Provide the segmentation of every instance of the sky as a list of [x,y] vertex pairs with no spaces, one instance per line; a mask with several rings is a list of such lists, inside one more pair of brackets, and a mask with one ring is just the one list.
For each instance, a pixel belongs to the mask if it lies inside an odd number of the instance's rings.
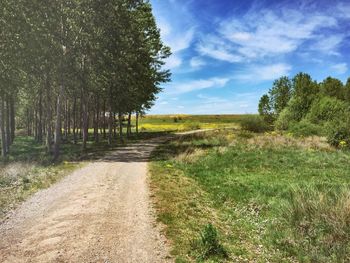
[[350,0],[337,1],[309,0],[265,0],[151,0],[155,17],[164,43],[171,47],[173,54],[167,59],[165,67],[172,71],[172,82],[162,85],[163,90],[149,114],[171,114],[175,113],[192,114],[231,114],[256,113],[259,98],[271,88],[273,81],[282,76],[292,77],[300,71],[308,73],[316,80],[321,81],[328,76],[333,76],[345,82],[350,75]]

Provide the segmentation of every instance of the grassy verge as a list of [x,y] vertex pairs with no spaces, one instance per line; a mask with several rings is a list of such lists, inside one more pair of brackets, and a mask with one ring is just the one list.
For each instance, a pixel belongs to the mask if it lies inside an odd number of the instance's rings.
[[[178,262],[299,262],[348,262],[350,249],[350,204],[349,193],[350,171],[350,153],[332,149],[319,138],[310,138],[298,139],[274,134],[254,135],[241,132],[217,132],[186,136],[163,145],[155,152],[150,169],[152,186],[160,221],[166,225],[166,234],[173,243],[173,254]],[[212,243],[211,247],[218,245],[224,249],[225,253],[217,253],[207,248],[207,242]],[[214,228],[209,235],[217,238],[204,238],[210,241],[203,242],[203,237],[211,224]]]

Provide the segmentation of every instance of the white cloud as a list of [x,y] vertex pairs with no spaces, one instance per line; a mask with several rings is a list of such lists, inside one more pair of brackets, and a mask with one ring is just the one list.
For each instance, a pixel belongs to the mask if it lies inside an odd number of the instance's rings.
[[202,54],[216,59],[234,63],[238,62],[255,60],[267,57],[272,57],[290,53],[295,51],[305,43],[310,40],[319,42],[316,44],[313,41],[312,46],[319,51],[335,54],[338,47],[344,39],[344,35],[338,35],[327,39],[318,32],[324,28],[332,28],[336,27],[338,22],[335,18],[325,15],[315,13],[306,15],[301,11],[291,10],[273,11],[264,9],[257,12],[249,12],[243,17],[239,19],[232,19],[221,22],[216,36],[211,34],[202,39],[202,43],[198,45],[197,50]]
[[165,68],[169,69],[173,69],[178,67],[182,64],[182,60],[177,54],[173,54],[175,55],[172,55],[168,58],[166,60]]
[[195,69],[201,68],[202,67],[206,65],[206,62],[202,59],[199,57],[193,57],[190,61],[190,66]]
[[343,41],[344,37],[343,35],[334,35],[332,36],[322,36],[322,38],[312,46],[312,49],[320,51],[327,54],[335,55],[339,55],[340,54],[336,51],[341,42]]
[[235,79],[242,81],[253,82],[258,82],[277,79],[278,78],[282,76],[288,75],[292,68],[290,65],[282,63],[278,63],[278,64],[267,65],[263,66],[255,66],[249,67],[242,73],[235,75]]
[[174,84],[170,84],[168,88],[167,87],[167,92],[170,94],[180,94],[200,90],[211,88],[218,88],[223,87],[228,83],[229,79],[227,78],[211,78],[209,79],[202,79],[198,80],[190,81],[186,83]]
[[348,71],[348,67],[346,63],[338,63],[340,64],[336,64],[331,66],[331,70],[335,73],[341,75],[347,72]]
[[237,55],[233,54],[223,46],[219,44],[214,45],[210,43],[206,44],[201,43],[197,46],[197,50],[201,55],[210,57],[218,60],[225,61],[233,63],[242,61],[242,57]]

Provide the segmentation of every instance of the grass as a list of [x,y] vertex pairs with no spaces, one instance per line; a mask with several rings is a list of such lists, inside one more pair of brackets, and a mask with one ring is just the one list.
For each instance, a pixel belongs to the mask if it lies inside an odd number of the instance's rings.
[[[154,154],[150,170],[152,187],[159,215],[159,220],[166,225],[166,234],[173,243],[172,253],[178,262],[204,261],[209,262],[349,262],[350,244],[349,184],[350,180],[349,152],[336,150],[325,144],[322,138],[293,138],[289,136],[270,133],[258,135],[226,130],[186,136],[161,146]],[[207,224],[212,224],[221,238],[221,243],[227,252],[227,258],[213,255],[205,258],[201,257],[201,249],[193,249],[193,245]]]

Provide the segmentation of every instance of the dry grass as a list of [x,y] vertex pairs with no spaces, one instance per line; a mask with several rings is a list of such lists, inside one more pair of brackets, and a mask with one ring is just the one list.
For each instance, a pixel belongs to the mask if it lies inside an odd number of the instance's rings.
[[335,151],[336,149],[328,144],[325,137],[314,136],[301,138],[296,138],[288,135],[284,135],[275,133],[267,133],[263,135],[257,135],[247,140],[247,143],[251,146],[255,148],[259,148],[282,147],[288,147],[304,149],[310,150],[331,151]]

